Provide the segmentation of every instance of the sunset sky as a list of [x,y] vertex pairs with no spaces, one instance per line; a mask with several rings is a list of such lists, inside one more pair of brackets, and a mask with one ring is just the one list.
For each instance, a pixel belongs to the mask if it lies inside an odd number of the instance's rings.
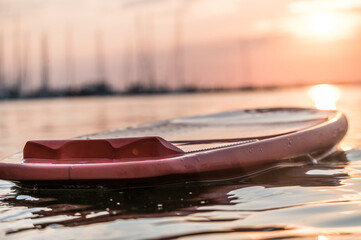
[[[75,88],[85,83],[95,82],[104,77],[114,88],[121,89],[133,83],[140,82],[144,84],[177,86],[182,85],[192,85],[210,87],[264,86],[343,82],[361,82],[361,0],[316,0],[310,1],[276,0],[112,0],[105,1],[84,0],[0,0],[0,72],[7,85],[12,84],[22,75],[24,89],[29,90],[39,87],[44,64],[48,66],[51,87],[64,87],[70,85]],[[44,51],[46,51],[48,60],[44,60]]]

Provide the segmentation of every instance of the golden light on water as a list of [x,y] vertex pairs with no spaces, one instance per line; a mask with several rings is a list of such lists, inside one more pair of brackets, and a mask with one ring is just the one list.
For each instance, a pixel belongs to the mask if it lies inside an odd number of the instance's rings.
[[340,147],[341,149],[341,150],[346,152],[351,150],[353,148],[351,146],[345,145],[343,142]]
[[337,102],[340,96],[340,92],[338,88],[332,85],[326,84],[319,84],[321,85],[316,85],[310,88],[309,90],[309,94],[313,101],[316,108],[322,110],[331,110],[336,109]]
[[323,235],[319,235],[317,239],[318,240],[328,240],[329,238]]

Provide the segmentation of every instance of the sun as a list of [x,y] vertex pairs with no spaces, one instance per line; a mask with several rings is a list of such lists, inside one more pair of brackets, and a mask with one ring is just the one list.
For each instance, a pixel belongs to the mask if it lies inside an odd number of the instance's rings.
[[302,31],[304,31],[304,35],[310,36],[315,38],[324,39],[334,39],[338,38],[344,34],[345,29],[342,25],[342,18],[335,13],[329,12],[317,12],[311,14],[307,16],[306,25]]
[[315,13],[311,15],[310,15],[308,24],[311,31],[315,34],[323,35],[326,34],[326,35],[335,32],[337,29],[337,20],[336,16],[330,13],[325,12],[321,12],[319,13]]
[[297,36],[310,38],[314,40],[318,39],[321,40],[335,40],[349,37],[354,33],[355,25],[355,19],[351,16],[344,13],[332,12],[314,12],[306,14],[297,15],[292,18],[286,23],[286,27]]

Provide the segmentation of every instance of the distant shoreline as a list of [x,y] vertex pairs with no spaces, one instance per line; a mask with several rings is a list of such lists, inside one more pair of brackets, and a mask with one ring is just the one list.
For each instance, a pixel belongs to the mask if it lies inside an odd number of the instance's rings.
[[[78,89],[46,89],[42,88],[32,92],[19,93],[21,92],[15,88],[9,88],[0,90],[0,100],[33,99],[49,98],[70,97],[95,96],[120,96],[143,95],[175,94],[186,93],[198,93],[221,92],[243,92],[265,90],[274,90],[284,88],[282,89],[312,86],[308,84],[305,85],[275,86],[271,86],[257,87],[249,86],[234,88],[209,88],[191,87],[171,88],[162,86],[158,87],[147,87],[140,85],[133,85],[122,91],[118,91],[106,84],[102,83],[97,84],[92,84],[86,85]],[[330,85],[360,85],[357,83],[333,83]]]

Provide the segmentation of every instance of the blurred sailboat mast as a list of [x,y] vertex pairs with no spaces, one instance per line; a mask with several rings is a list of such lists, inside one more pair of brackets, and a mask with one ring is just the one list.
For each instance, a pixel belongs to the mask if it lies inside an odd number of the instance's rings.
[[18,97],[21,93],[22,89],[22,76],[21,55],[21,49],[20,28],[20,21],[18,17],[14,17],[13,42],[13,58],[14,84],[13,88],[16,94]]
[[155,52],[156,51],[155,46],[154,25],[154,20],[153,15],[151,15],[147,17],[147,24],[148,22],[147,30],[145,33],[147,37],[143,38],[148,40],[145,44],[147,48],[148,53],[146,55],[146,63],[145,61],[147,74],[146,75],[148,79],[149,88],[153,90],[157,88],[156,77],[156,68],[155,70],[156,65]]
[[183,41],[183,25],[185,8],[183,4],[176,12],[175,14],[174,39],[174,77],[175,81],[178,86],[178,88],[182,88],[186,87],[185,84],[186,86],[184,79],[184,60],[183,45],[182,47]]
[[180,89],[190,87],[186,85],[188,84],[186,80],[185,53],[184,30],[184,25],[185,15],[192,5],[196,3],[196,0],[191,1],[185,0],[180,2],[178,8],[176,9],[174,23],[174,77],[175,81]]
[[137,81],[136,85],[144,87],[150,90],[154,90],[155,84],[155,65],[156,65],[154,57],[154,41],[153,20],[152,16],[137,15],[135,19],[136,41],[137,62],[136,69],[136,77]]
[[252,72],[251,55],[250,49],[251,47],[251,40],[247,39],[241,39],[240,44],[241,71],[242,71],[241,87],[246,88],[250,88],[254,87],[252,76]]
[[103,42],[103,32],[99,30],[98,29],[95,33],[94,38],[95,36],[95,48],[96,66],[97,82],[105,84],[106,80],[106,76],[105,57]]
[[29,79],[29,61],[30,63],[29,45],[30,39],[29,34],[30,33],[26,32],[23,37],[23,44],[22,69],[22,79],[21,92],[20,94],[24,92],[27,84],[30,82]]
[[65,56],[65,73],[67,86],[69,93],[73,91],[73,87],[76,85],[74,81],[75,81],[75,65],[74,58],[73,37],[73,30],[72,26],[68,24],[68,25],[65,26],[65,42],[65,52],[64,50]]
[[144,81],[143,77],[144,69],[143,62],[144,64],[144,49],[142,49],[143,45],[143,41],[142,30],[141,15],[140,17],[139,14],[135,17],[134,21],[135,25],[135,34],[136,40],[135,38],[136,46],[136,66],[135,70],[136,80],[135,86],[141,87],[145,84],[141,81]]
[[2,32],[0,32],[0,99],[5,93],[5,83],[4,60],[4,37]]
[[124,52],[122,60],[122,67],[123,79],[121,79],[124,89],[127,89],[133,86],[133,81],[135,81],[135,73],[134,65],[135,67],[134,60],[134,46],[133,41],[128,38],[127,37],[124,41]]
[[49,80],[50,82],[49,75],[49,62],[48,39],[46,34],[43,34],[43,35],[40,42],[41,46],[40,45],[41,55],[41,84],[42,82],[41,89],[41,94],[44,95],[48,95],[49,91]]

